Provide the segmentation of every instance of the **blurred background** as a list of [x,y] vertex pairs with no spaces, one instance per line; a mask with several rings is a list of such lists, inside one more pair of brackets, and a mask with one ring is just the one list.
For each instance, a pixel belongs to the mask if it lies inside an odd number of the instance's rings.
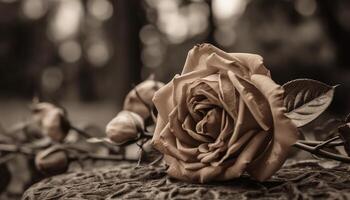
[[29,113],[27,106],[35,95],[42,100],[58,103],[66,107],[72,119],[77,123],[86,123],[90,122],[104,126],[118,111],[126,94],[132,86],[154,73],[157,79],[167,82],[177,73],[181,72],[187,53],[195,44],[206,42],[211,43],[226,51],[256,53],[262,55],[266,66],[271,70],[274,80],[281,84],[296,78],[313,78],[331,85],[341,84],[336,90],[335,98],[328,112],[340,116],[345,115],[350,109],[350,1],[341,0],[184,0],[5,0],[0,0],[0,123],[7,126],[25,118]]

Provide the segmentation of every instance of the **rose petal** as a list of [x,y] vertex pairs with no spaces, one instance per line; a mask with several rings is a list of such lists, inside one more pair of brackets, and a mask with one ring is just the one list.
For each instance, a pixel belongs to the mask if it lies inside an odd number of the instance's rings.
[[157,109],[158,113],[158,118],[162,118],[162,119],[166,124],[168,121],[168,114],[172,111],[175,106],[175,105],[172,98],[171,98],[173,91],[173,83],[172,81],[170,82],[161,88],[156,92],[155,93],[153,99],[154,104]]
[[224,150],[221,148],[216,149],[215,151],[207,153],[208,154],[202,153],[204,154],[200,154],[196,157],[203,163],[210,163],[217,159],[218,158],[219,158],[220,153]]
[[202,120],[198,122],[195,129],[198,134],[211,137],[214,141],[217,138],[221,130],[220,128],[221,124],[222,110],[216,108],[209,111],[208,111],[206,115]]
[[240,77],[229,71],[228,74],[229,78],[234,86],[240,94],[245,103],[249,109],[252,113],[253,116],[262,128],[266,131],[270,129],[272,125],[272,118],[270,109],[266,99],[257,88],[246,80]]
[[195,162],[193,163],[182,163],[182,164],[184,168],[184,169],[189,170],[198,170],[206,166],[207,166],[207,164],[200,162]]
[[177,147],[179,150],[179,151],[192,157],[197,157],[199,153],[198,147],[192,147],[182,143],[180,140],[176,139],[176,143]]
[[[197,45],[189,51],[183,70],[181,74],[185,74],[190,72],[199,70],[204,69],[208,66],[214,65],[220,68],[225,69],[232,71],[232,68],[240,68],[240,70],[244,70],[245,67],[248,71],[249,75],[256,74],[260,74],[270,76],[270,72],[263,64],[263,58],[260,56],[255,54],[241,53],[227,53],[210,44],[206,44]],[[214,59],[209,57],[215,53],[216,55]],[[224,62],[217,60],[220,58],[227,61]],[[227,67],[236,62],[235,66]]]
[[248,67],[241,64],[235,60],[234,60],[230,57],[227,59],[218,55],[219,54],[213,53],[208,57],[207,62],[208,69],[212,69],[213,68],[219,70],[223,72],[230,71],[235,74],[242,76],[249,76],[250,72]]
[[[223,168],[222,166],[216,167],[209,166],[201,164],[192,163],[190,164],[182,162],[178,160],[173,157],[166,155],[164,157],[165,161],[169,164],[169,169],[168,167],[167,173],[171,176],[180,180],[191,182],[198,182],[202,183],[207,182],[214,179],[215,177],[219,176],[220,173],[222,173]],[[185,168],[191,168],[190,165],[195,166],[199,166],[202,168],[193,168],[196,170],[190,170]]]
[[228,146],[232,146],[241,136],[250,130],[256,130],[260,129],[260,126],[259,126],[249,110],[247,109],[242,97],[241,97],[239,101],[239,111],[238,115],[237,120],[235,123],[235,125],[233,133],[229,141]]
[[210,142],[212,141],[212,137],[211,139],[210,137],[199,134],[193,131],[194,129],[194,125],[195,127],[194,123],[189,116],[187,116],[183,124],[182,123],[182,127],[188,134],[189,135],[194,139],[198,141],[205,142]]
[[229,53],[229,54],[232,58],[236,60],[244,66],[247,66],[250,70],[250,75],[254,74],[258,74],[265,75],[269,77],[270,77],[270,72],[263,64],[263,58],[259,55],[255,54],[243,53]]
[[[172,112],[169,115],[169,127],[173,135],[181,141],[181,142],[186,144],[190,146],[197,146],[200,144],[199,141],[198,141],[189,135],[187,131],[183,128],[185,126],[177,119],[178,113],[177,115],[178,109],[176,108],[174,108]],[[184,123],[187,123],[188,125],[192,125],[191,124],[189,120],[192,119],[188,116],[187,117],[189,118],[187,122],[186,119]]]
[[[204,70],[194,71],[186,74],[180,75],[182,76],[176,75],[174,78],[172,82],[173,82],[173,100],[176,106],[178,104],[181,99],[182,89],[186,84],[193,83],[194,81],[199,79],[216,73],[216,69],[202,69]],[[170,96],[165,97],[168,98],[172,96]]]
[[269,140],[269,135],[266,131],[261,131],[253,136],[253,137],[241,152],[238,156],[234,164],[226,169],[225,173],[222,174],[219,179],[223,180],[227,180],[238,177],[243,173],[246,168],[257,155],[258,152],[259,154],[260,149],[263,149],[262,146],[265,146]]
[[232,157],[232,155],[238,152],[241,148],[242,147],[247,144],[247,143],[253,136],[258,131],[254,130],[250,130],[241,137],[231,146],[229,146],[228,150],[227,150],[225,155],[220,159],[220,161],[215,164],[216,166],[222,163],[227,159],[230,157]]
[[160,134],[159,139],[153,141],[153,146],[162,153],[170,155],[178,159],[187,162],[194,161],[197,159],[196,158],[188,154],[185,154],[182,152],[177,148],[176,139],[170,129],[170,127],[168,123],[167,125]]
[[257,87],[265,96],[268,100],[272,113],[274,125],[274,129],[273,140],[269,147],[267,151],[254,162],[250,167],[248,171],[252,176],[261,181],[265,180],[268,178],[278,170],[284,162],[292,145],[296,142],[298,138],[298,134],[296,126],[284,115],[286,109],[283,105],[283,95],[284,91],[282,87],[278,85],[272,80],[268,77],[263,75],[254,75],[250,78]]
[[209,143],[203,143],[199,145],[198,148],[199,152],[202,153],[207,153],[209,151],[208,144]]
[[189,51],[186,60],[183,70],[181,74],[186,74],[190,72],[199,70],[207,68],[206,67],[207,57],[214,52],[215,52],[215,47],[209,44],[200,44],[202,45],[197,45]]
[[165,123],[163,119],[161,117],[157,117],[157,120],[155,129],[152,139],[152,145],[155,146],[156,146],[156,144],[158,141],[160,137],[160,134],[167,124],[168,123]]
[[220,104],[221,102],[222,106],[231,117],[232,119],[236,120],[237,118],[238,113],[239,97],[237,96],[238,94],[232,84],[227,75],[228,74],[220,74],[219,77],[219,92],[220,90],[219,96]]
[[221,131],[215,142],[208,145],[210,150],[212,150],[216,148],[218,148],[224,145],[225,145],[226,148],[228,142],[228,138],[233,132],[234,122],[230,116],[224,111],[225,112],[222,112],[221,128]]

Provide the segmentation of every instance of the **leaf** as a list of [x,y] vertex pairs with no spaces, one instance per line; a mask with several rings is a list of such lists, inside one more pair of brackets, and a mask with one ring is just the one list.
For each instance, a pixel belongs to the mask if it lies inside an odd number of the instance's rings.
[[330,86],[321,82],[315,80],[309,79],[298,79],[288,82],[282,86],[285,91],[284,101],[284,105],[287,109],[286,116],[290,118],[296,125],[298,127],[304,126],[319,116],[330,104],[333,98],[335,86]]

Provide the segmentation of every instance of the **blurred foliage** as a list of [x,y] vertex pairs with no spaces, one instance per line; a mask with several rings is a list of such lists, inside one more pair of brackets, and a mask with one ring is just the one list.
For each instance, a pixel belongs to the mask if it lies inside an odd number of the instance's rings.
[[158,79],[168,82],[174,74],[180,72],[189,49],[197,43],[208,42],[218,46],[226,51],[258,53],[264,57],[266,66],[271,69],[274,79],[281,84],[295,78],[313,78],[332,85],[341,84],[336,93],[336,97],[331,110],[340,115],[350,109],[350,94],[346,91],[350,90],[350,62],[347,55],[350,50],[350,2],[343,0],[271,0],[237,0],[233,1],[221,0],[133,0],[127,1],[103,0],[0,0],[0,88],[2,97],[14,96],[29,97],[37,95],[43,99],[57,102],[63,100],[113,100],[118,104],[130,89],[132,84],[144,79],[151,73],[155,73]]

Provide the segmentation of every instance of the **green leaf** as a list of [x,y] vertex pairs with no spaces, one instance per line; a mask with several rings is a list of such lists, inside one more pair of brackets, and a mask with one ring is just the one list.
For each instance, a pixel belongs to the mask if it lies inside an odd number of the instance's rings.
[[286,115],[288,117],[295,123],[297,127],[303,126],[309,123],[313,120],[317,118],[321,113],[325,111],[330,104],[333,98],[335,86],[330,86],[321,82],[315,80],[309,79],[298,79],[288,82],[282,86],[285,90],[284,99],[284,106],[287,108]]

